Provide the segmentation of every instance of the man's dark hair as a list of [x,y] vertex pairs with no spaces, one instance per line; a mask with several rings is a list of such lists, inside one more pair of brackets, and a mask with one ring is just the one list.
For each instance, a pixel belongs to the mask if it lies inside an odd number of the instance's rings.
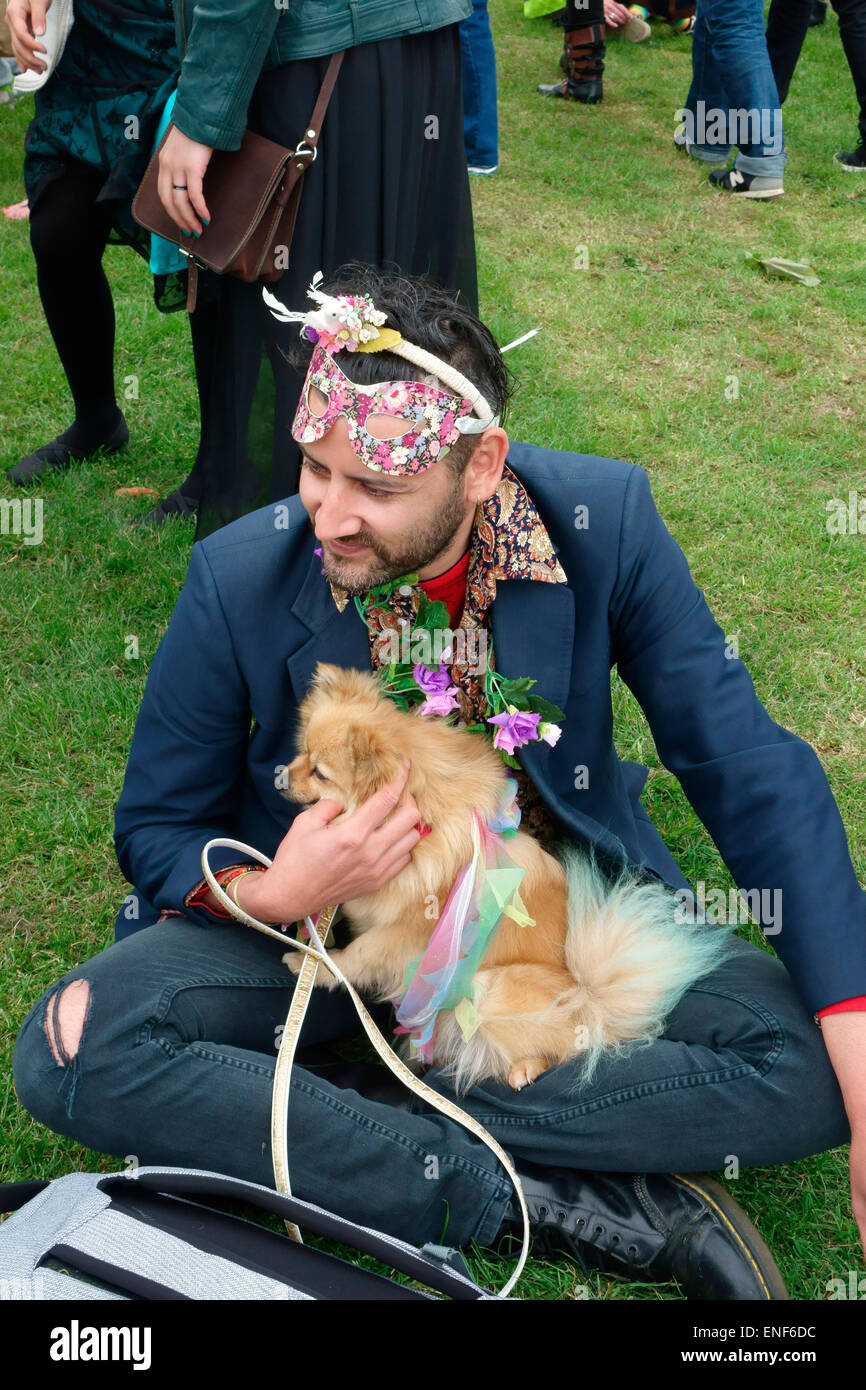
[[[407,341],[422,347],[462,372],[480,391],[502,422],[513,390],[512,375],[492,335],[479,318],[427,278],[404,276],[398,267],[378,268],[356,261],[346,262],[318,287],[324,294],[368,294],[376,308],[388,314],[384,327],[396,328]],[[341,352],[338,359],[342,372],[359,386],[398,379],[424,381],[427,372],[392,352],[382,351],[377,353]],[[455,474],[462,475],[478,441],[478,435],[462,436],[445,457]],[[305,373],[314,346],[302,338],[288,356]],[[443,382],[445,390],[454,390]]]

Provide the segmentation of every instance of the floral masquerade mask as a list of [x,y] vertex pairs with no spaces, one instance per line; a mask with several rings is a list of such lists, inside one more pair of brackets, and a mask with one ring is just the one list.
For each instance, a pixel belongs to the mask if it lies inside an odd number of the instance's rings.
[[[463,434],[478,433],[500,422],[477,387],[456,368],[403,337],[397,330],[382,326],[387,316],[365,295],[327,295],[317,288],[324,277],[318,271],[307,293],[317,307],[303,312],[291,312],[264,287],[262,296],[274,317],[283,323],[299,322],[301,336],[316,344],[291,432],[299,444],[319,441],[341,415],[346,418],[350,440],[355,453],[369,469],[401,476],[423,472],[444,456]],[[455,395],[427,382],[398,380],[361,388],[349,380],[333,359],[336,352],[376,352],[385,350],[402,357],[454,389]]]
[[316,345],[292,427],[292,437],[301,444],[317,442],[330,430],[340,415],[346,419],[352,450],[369,469],[397,476],[421,473],[445,456],[462,435],[459,422],[473,416],[473,403],[466,397],[455,396],[423,382],[398,380],[362,387],[350,381],[325,347]]

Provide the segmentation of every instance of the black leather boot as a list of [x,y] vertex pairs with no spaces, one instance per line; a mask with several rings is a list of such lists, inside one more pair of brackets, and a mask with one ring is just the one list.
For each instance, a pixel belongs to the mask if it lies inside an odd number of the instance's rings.
[[[541,1167],[520,1161],[517,1165],[529,1211],[534,1254],[565,1252],[588,1274],[594,1270],[611,1277],[632,1281],[661,1282],[676,1279],[690,1300],[787,1300],[789,1296],[780,1272],[765,1242],[728,1191],[705,1175],[610,1173]],[[521,1236],[523,1227],[515,1196],[499,1237]]]
[[591,24],[578,29],[567,29],[564,36],[565,44],[564,55],[567,63],[566,76],[562,81],[551,84],[538,84],[538,90],[547,95],[594,104],[603,100],[602,77],[604,68],[605,42],[605,26],[601,24]]

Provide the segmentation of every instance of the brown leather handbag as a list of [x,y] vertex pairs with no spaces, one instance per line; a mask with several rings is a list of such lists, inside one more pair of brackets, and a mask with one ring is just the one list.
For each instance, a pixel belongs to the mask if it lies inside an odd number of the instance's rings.
[[294,151],[247,130],[237,151],[214,150],[205,173],[203,191],[212,219],[190,251],[188,240],[164,208],[158,193],[159,153],[172,127],[171,122],[151,160],[131,206],[136,221],[148,230],[176,244],[189,261],[187,311],[195,309],[199,268],[236,276],[244,281],[270,283],[279,279],[286,268],[302,187],[303,175],[315,159],[322,124],[344,54],[343,50],[332,55],[308,126]]

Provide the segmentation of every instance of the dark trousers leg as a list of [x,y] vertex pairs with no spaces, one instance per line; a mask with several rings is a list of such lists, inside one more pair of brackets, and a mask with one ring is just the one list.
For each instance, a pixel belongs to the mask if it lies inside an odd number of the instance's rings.
[[[781,102],[785,100],[803,46],[811,12],[811,0],[772,0],[767,22],[767,46]],[[859,108],[858,124],[861,141],[866,143],[866,0],[832,0],[839,19],[840,36],[853,81]]]
[[841,40],[851,73],[859,106],[859,130],[862,143],[866,143],[866,0],[833,0],[833,5],[838,15]]
[[793,74],[797,65],[807,31],[812,8],[811,0],[772,0],[768,15],[766,35],[768,52],[778,91],[780,104],[785,101]]

